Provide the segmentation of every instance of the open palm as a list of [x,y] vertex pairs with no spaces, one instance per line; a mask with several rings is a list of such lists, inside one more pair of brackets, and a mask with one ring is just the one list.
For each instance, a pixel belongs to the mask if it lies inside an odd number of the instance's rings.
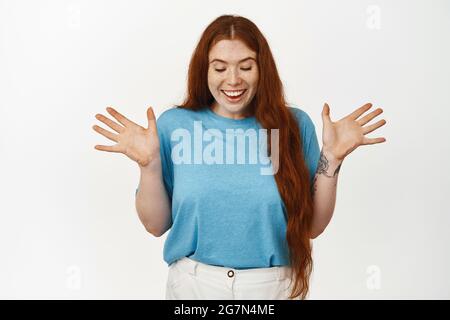
[[113,108],[109,107],[106,109],[110,115],[116,119],[119,123],[116,122],[101,114],[97,114],[95,118],[102,122],[115,131],[115,134],[96,125],[93,126],[93,129],[107,138],[117,143],[111,146],[96,145],[95,149],[103,151],[122,153],[142,166],[146,166],[151,162],[159,157],[159,139],[157,134],[157,130],[155,116],[151,106],[147,110],[148,127],[145,128],[135,123],[124,116]]
[[330,153],[338,160],[342,160],[355,149],[361,145],[365,145],[381,143],[387,140],[384,138],[367,138],[365,135],[384,125],[387,122],[383,119],[371,125],[364,126],[371,120],[384,111],[380,108],[379,108],[359,119],[358,118],[372,107],[372,103],[368,103],[357,109],[345,117],[335,122],[331,121],[329,105],[325,103],[322,113],[323,129],[322,135],[323,141],[323,149],[328,151]]

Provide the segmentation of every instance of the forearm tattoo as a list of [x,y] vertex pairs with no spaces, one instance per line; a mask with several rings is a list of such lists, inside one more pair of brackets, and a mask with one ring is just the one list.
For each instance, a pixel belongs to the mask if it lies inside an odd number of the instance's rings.
[[313,181],[312,186],[312,188],[311,193],[314,198],[314,196],[317,190],[316,180],[317,180],[318,175],[316,174]]
[[338,174],[341,167],[341,164],[336,168],[332,176],[328,175],[327,172],[329,168],[329,162],[328,160],[323,153],[323,151],[321,151],[317,170],[317,174],[323,174],[328,177],[332,178],[336,176]]
[[338,165],[338,166],[335,170],[332,176],[328,175],[327,172],[329,168],[329,162],[328,160],[323,153],[323,151],[321,151],[317,171],[314,178],[311,191],[313,196],[314,196],[317,190],[317,186],[316,183],[318,176],[318,175],[322,174],[330,178],[337,176],[340,170],[342,163]]

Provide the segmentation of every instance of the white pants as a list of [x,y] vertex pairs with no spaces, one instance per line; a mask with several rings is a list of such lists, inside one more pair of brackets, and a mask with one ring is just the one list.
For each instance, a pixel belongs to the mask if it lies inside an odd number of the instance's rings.
[[287,266],[238,270],[230,268],[209,265],[198,262],[186,257],[184,257],[171,264],[169,268],[166,290],[166,300],[234,300],[287,300],[291,291],[292,285],[290,277],[291,268]]

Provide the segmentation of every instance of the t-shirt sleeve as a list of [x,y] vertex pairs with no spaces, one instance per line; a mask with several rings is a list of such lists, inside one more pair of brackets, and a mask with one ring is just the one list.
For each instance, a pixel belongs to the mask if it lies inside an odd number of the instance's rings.
[[[162,170],[163,182],[166,190],[169,197],[170,201],[172,200],[173,188],[173,164],[171,158],[170,128],[169,126],[170,122],[167,118],[167,112],[164,112],[157,120],[156,124],[157,124],[158,135],[160,146],[160,151]],[[135,197],[139,189],[139,185],[135,192]]]
[[312,184],[317,169],[320,156],[320,148],[314,124],[311,121],[311,125],[309,131],[309,137],[306,148],[305,153],[306,164],[307,164],[310,174],[310,181]]
[[171,143],[170,139],[171,131],[168,125],[169,124],[166,118],[167,114],[163,114],[157,121],[158,134],[160,143],[160,151],[162,168],[163,182],[169,197],[170,201],[172,200],[173,190],[173,164],[171,156]]
[[306,164],[309,171],[311,185],[312,183],[318,166],[320,155],[320,148],[316,132],[315,126],[312,120],[308,114],[302,110],[296,107],[295,111],[297,119],[299,123],[301,135],[302,135],[303,151]]

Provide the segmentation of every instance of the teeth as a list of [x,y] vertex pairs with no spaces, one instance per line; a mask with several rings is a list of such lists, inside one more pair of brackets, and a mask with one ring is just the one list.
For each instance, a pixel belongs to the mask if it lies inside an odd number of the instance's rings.
[[240,95],[246,90],[236,91],[224,91],[226,90],[222,91],[228,96],[235,97]]

